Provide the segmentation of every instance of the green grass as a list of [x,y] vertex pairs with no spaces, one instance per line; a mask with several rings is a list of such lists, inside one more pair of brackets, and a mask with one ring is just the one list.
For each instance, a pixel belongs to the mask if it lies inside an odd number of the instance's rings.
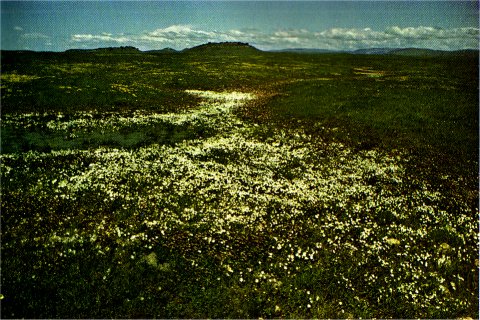
[[363,81],[341,80],[333,80],[307,81],[288,86],[264,106],[271,115],[271,120],[286,123],[295,123],[295,119],[319,126],[332,127],[339,127],[339,138],[371,147],[408,148],[422,150],[431,149],[448,157],[458,157],[474,159],[477,152],[478,136],[476,129],[478,125],[478,109],[476,105],[477,96],[473,88],[467,92],[464,88],[414,88],[399,83],[387,84],[368,79]]
[[[273,97],[257,102],[255,106],[245,111],[254,120],[289,127],[302,126],[314,134],[319,134],[354,145],[359,148],[408,149],[420,155],[414,166],[422,166],[422,161],[432,165],[430,159],[434,158],[436,170],[446,171],[459,170],[473,178],[471,188],[476,184],[477,163],[474,159],[478,158],[478,72],[468,66],[476,65],[476,60],[468,58],[465,64],[457,64],[458,68],[453,68],[450,59],[415,58],[395,60],[388,57],[362,57],[354,61],[345,56],[337,58],[346,65],[350,64],[350,72],[343,75],[336,74],[318,79],[307,79],[293,80],[286,84],[281,84],[273,90]],[[381,71],[376,77],[356,73],[358,66],[373,73]],[[327,132],[323,128],[338,128],[339,130]]]
[[73,51],[65,53],[2,52],[1,198],[2,317],[7,318],[450,318],[478,316],[478,59],[470,56],[438,57],[369,56],[341,54],[266,53],[239,44],[201,47],[183,52],[139,52],[128,48],[123,50]]

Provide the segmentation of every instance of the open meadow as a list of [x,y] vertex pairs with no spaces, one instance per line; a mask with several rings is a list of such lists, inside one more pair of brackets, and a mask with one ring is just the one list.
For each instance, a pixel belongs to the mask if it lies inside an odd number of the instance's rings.
[[470,52],[439,56],[324,54],[263,52],[244,44],[208,44],[180,52],[169,50],[142,52],[130,47],[56,53],[1,51],[1,313],[3,318],[433,318],[479,317],[478,285],[478,54]]

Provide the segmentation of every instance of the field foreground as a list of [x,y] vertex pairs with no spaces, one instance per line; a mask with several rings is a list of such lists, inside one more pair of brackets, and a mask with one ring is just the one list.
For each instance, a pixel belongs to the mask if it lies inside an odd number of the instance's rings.
[[96,111],[9,113],[2,115],[2,134],[9,136],[22,132],[22,144],[9,143],[1,156],[2,202],[2,317],[118,318],[143,317],[237,318],[274,317],[302,318],[417,317],[433,318],[478,317],[477,196],[470,188],[466,190],[464,176],[440,174],[436,184],[411,169],[418,157],[412,150],[401,148],[359,147],[334,138],[341,128],[318,123],[304,126],[301,119],[292,118],[288,126],[252,121],[248,110],[264,100],[263,91],[208,90],[188,89],[181,93],[195,105],[182,111],[158,113],[147,108],[114,112]]

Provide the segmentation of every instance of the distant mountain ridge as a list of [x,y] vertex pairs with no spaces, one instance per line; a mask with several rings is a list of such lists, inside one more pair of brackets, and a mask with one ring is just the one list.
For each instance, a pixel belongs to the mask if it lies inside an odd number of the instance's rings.
[[[342,53],[364,55],[394,55],[405,56],[428,57],[468,56],[477,57],[480,51],[473,49],[467,49],[451,51],[415,48],[367,48],[352,50],[337,50],[313,48],[290,48],[274,50],[261,50],[247,43],[239,42],[210,42],[181,50],[177,50],[169,48],[142,51],[134,46],[109,47],[90,49],[70,49],[65,51],[65,53],[102,53],[125,54],[136,54],[144,52],[158,54],[188,53],[231,54],[238,54],[257,53],[262,51],[271,52],[293,53],[306,54],[329,54]],[[34,52],[26,50],[12,50],[18,52]]]
[[437,50],[430,49],[410,48],[369,48],[353,50],[332,50],[320,49],[298,48],[293,49],[275,50],[272,52],[283,52],[306,53],[348,53],[353,54],[376,55],[394,55],[427,57],[429,56],[433,57],[444,56],[469,55],[478,55],[478,50],[471,49],[457,50],[453,51]]
[[386,48],[368,48],[364,49],[359,49],[352,51],[350,51],[350,53],[357,54],[367,54],[376,55],[389,54],[393,52],[398,49]]
[[[413,48],[371,48],[352,50],[336,50],[312,48],[286,48],[288,49],[272,50],[268,50],[268,52],[283,52],[313,54],[338,53],[360,54],[373,55],[397,55],[408,56],[429,57],[467,55],[478,55],[478,50],[469,49],[450,51],[429,49]],[[205,44],[182,50],[181,52],[196,52],[200,51],[217,52],[222,52],[234,50],[249,51],[255,52],[262,51],[247,43],[237,42],[226,42],[214,43],[210,42]]]
[[77,53],[84,52],[98,52],[119,53],[138,53],[143,52],[138,49],[138,48],[131,46],[123,46],[119,47],[107,47],[92,49],[70,49],[65,51],[66,53],[79,52]]
[[180,52],[172,48],[166,47],[168,48],[153,50],[149,50],[143,52],[152,53],[176,53]]
[[349,52],[347,51],[342,51],[325,49],[307,48],[286,48],[288,49],[268,50],[270,52],[282,52],[301,53],[332,53],[345,52]]
[[445,56],[468,55],[478,55],[479,51],[472,49],[468,49],[451,51],[435,50],[428,49],[408,48],[402,49],[396,49],[389,53],[390,54],[408,56]]

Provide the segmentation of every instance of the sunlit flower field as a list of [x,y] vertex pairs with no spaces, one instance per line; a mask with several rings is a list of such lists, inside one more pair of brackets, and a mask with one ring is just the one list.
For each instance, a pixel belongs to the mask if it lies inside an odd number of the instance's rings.
[[[56,314],[60,317],[283,317],[297,318],[422,317],[436,318],[475,317],[471,312],[477,304],[478,236],[477,232],[478,208],[472,206],[471,195],[454,186],[448,194],[404,169],[412,159],[408,150],[354,149],[340,142],[324,141],[321,135],[311,135],[301,128],[280,128],[253,123],[239,117],[235,111],[258,97],[252,92],[186,90],[187,94],[202,99],[196,107],[181,113],[157,113],[147,110],[113,113],[99,112],[7,114],[1,124],[15,130],[31,130],[29,151],[1,153],[3,279],[4,287],[20,286],[24,297],[4,291],[4,316],[10,317],[8,303],[24,303],[26,308],[33,308],[27,293],[36,292],[48,305],[48,296],[67,303],[52,305],[42,311],[30,310],[29,315],[40,317]],[[453,185],[462,185],[463,181],[444,176]]]

